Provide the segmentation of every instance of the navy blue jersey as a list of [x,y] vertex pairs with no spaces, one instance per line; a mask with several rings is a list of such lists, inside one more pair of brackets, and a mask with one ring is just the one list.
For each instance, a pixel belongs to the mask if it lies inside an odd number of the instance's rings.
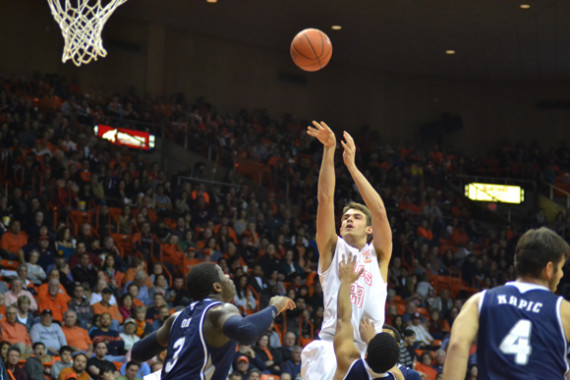
[[390,373],[378,374],[373,372],[363,359],[358,359],[353,362],[345,376],[343,380],[372,380],[376,379],[389,380],[395,380],[394,375]]
[[416,371],[400,364],[398,364],[398,367],[402,373],[403,377],[404,375],[405,380],[423,380],[423,379],[420,374]]
[[233,357],[236,350],[237,343],[232,341],[220,348],[209,347],[206,342],[203,331],[204,318],[208,310],[213,306],[221,304],[221,302],[208,299],[190,304],[176,318],[171,328],[165,363],[161,375],[161,380],[226,380],[231,367]]
[[558,296],[545,287],[534,284],[518,282],[510,282],[504,285],[485,291],[479,303],[479,322],[477,358],[479,370],[479,379],[545,379],[552,380],[563,379],[568,367],[565,359],[567,343],[560,317],[560,306],[563,298]]

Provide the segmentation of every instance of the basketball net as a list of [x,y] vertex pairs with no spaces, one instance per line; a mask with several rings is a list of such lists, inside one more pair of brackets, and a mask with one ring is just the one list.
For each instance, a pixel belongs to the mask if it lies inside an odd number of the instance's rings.
[[53,17],[59,25],[61,29],[65,44],[62,59],[63,64],[69,59],[77,66],[88,63],[101,57],[106,57],[107,52],[103,46],[103,42],[101,36],[103,28],[107,20],[117,8],[128,0],[110,0],[104,7],[101,3],[102,0],[47,0],[50,6]]

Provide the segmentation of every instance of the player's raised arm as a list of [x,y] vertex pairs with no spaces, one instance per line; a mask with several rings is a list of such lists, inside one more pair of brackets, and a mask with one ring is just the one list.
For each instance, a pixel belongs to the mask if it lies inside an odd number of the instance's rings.
[[381,273],[385,281],[387,281],[388,271],[388,266],[392,252],[392,234],[387,215],[386,209],[383,201],[378,193],[357,167],[355,163],[356,146],[352,137],[346,130],[343,135],[344,139],[341,143],[344,149],[343,156],[344,162],[356,185],[365,204],[372,214],[372,224],[373,244],[377,254]]
[[158,330],[148,335],[134,344],[131,351],[132,359],[139,362],[144,362],[153,358],[154,356],[159,354],[167,348],[170,334],[170,330],[175,319],[182,312],[176,312],[169,317]]
[[443,376],[444,380],[461,380],[465,379],[469,354],[469,348],[476,338],[479,327],[479,312],[478,307],[482,293],[477,293],[468,300],[455,320],[452,328],[449,345],[443,371]]
[[296,307],[294,301],[287,297],[275,296],[270,299],[269,306],[259,312],[250,315],[244,318],[239,315],[239,311],[235,305],[227,303],[213,309],[208,314],[204,326],[204,333],[208,344],[214,347],[220,347],[232,340],[234,340],[241,344],[252,344],[260,338],[266,332],[274,318],[280,313],[286,310],[292,310]]
[[338,237],[336,233],[334,211],[335,174],[334,161],[334,155],[336,147],[336,139],[334,133],[326,123],[313,121],[313,126],[307,126],[307,134],[318,139],[323,145],[323,155],[319,174],[318,185],[318,203],[316,223],[316,240],[319,253],[319,262],[321,271],[325,271],[329,268]]
[[354,271],[356,262],[356,258],[349,254],[347,262],[344,254],[339,265],[339,278],[341,282],[338,293],[337,302],[337,322],[334,340],[334,349],[337,362],[337,368],[334,376],[334,380],[343,379],[353,362],[361,357],[360,352],[356,346],[353,339],[353,328],[351,320],[352,316],[352,306],[350,298],[350,292],[351,284],[359,278],[363,271],[363,267],[358,273]]

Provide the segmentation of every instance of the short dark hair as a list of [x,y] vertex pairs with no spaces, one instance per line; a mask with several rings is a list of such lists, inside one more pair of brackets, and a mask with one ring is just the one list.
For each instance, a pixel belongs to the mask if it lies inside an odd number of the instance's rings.
[[520,238],[516,246],[514,261],[515,271],[517,276],[531,276],[536,278],[540,277],[542,271],[548,262],[553,262],[556,270],[559,262],[563,257],[567,259],[570,255],[570,247],[567,242],[554,231],[546,227],[542,227],[537,229],[531,229],[525,232]]
[[379,373],[384,373],[396,365],[399,359],[399,348],[394,338],[388,333],[382,332],[377,334],[368,344],[366,361],[373,371]]
[[70,346],[66,345],[65,346],[61,346],[59,351],[60,357],[64,352],[68,352],[72,354],[73,354],[73,350]]
[[346,205],[343,209],[342,215],[344,216],[349,209],[355,209],[360,211],[365,214],[367,226],[371,226],[372,215],[368,207],[363,204],[356,202],[350,202],[350,203]]
[[131,361],[127,362],[127,363],[125,368],[128,369],[132,366],[135,365],[139,367],[140,369],[141,365],[141,364],[135,361]]
[[396,338],[397,343],[399,343],[402,339],[400,332],[397,329],[390,325],[386,324],[385,324],[381,327],[384,329],[390,330],[394,335],[395,340]]
[[45,347],[45,344],[43,342],[39,341],[38,341],[34,343],[33,344],[32,348],[35,349],[37,346],[42,345]]
[[196,265],[191,269],[186,278],[186,287],[189,297],[194,301],[199,301],[211,294],[213,285],[216,282],[220,282],[220,277],[217,264],[210,262],[205,262]]

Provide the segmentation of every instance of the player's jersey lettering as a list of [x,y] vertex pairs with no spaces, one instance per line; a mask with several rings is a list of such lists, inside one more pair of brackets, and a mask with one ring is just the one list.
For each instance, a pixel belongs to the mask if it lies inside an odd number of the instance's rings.
[[539,313],[543,305],[541,302],[528,301],[524,299],[519,299],[514,296],[508,296],[500,293],[497,297],[497,302],[499,305],[506,304],[517,307],[517,308],[535,313]]

